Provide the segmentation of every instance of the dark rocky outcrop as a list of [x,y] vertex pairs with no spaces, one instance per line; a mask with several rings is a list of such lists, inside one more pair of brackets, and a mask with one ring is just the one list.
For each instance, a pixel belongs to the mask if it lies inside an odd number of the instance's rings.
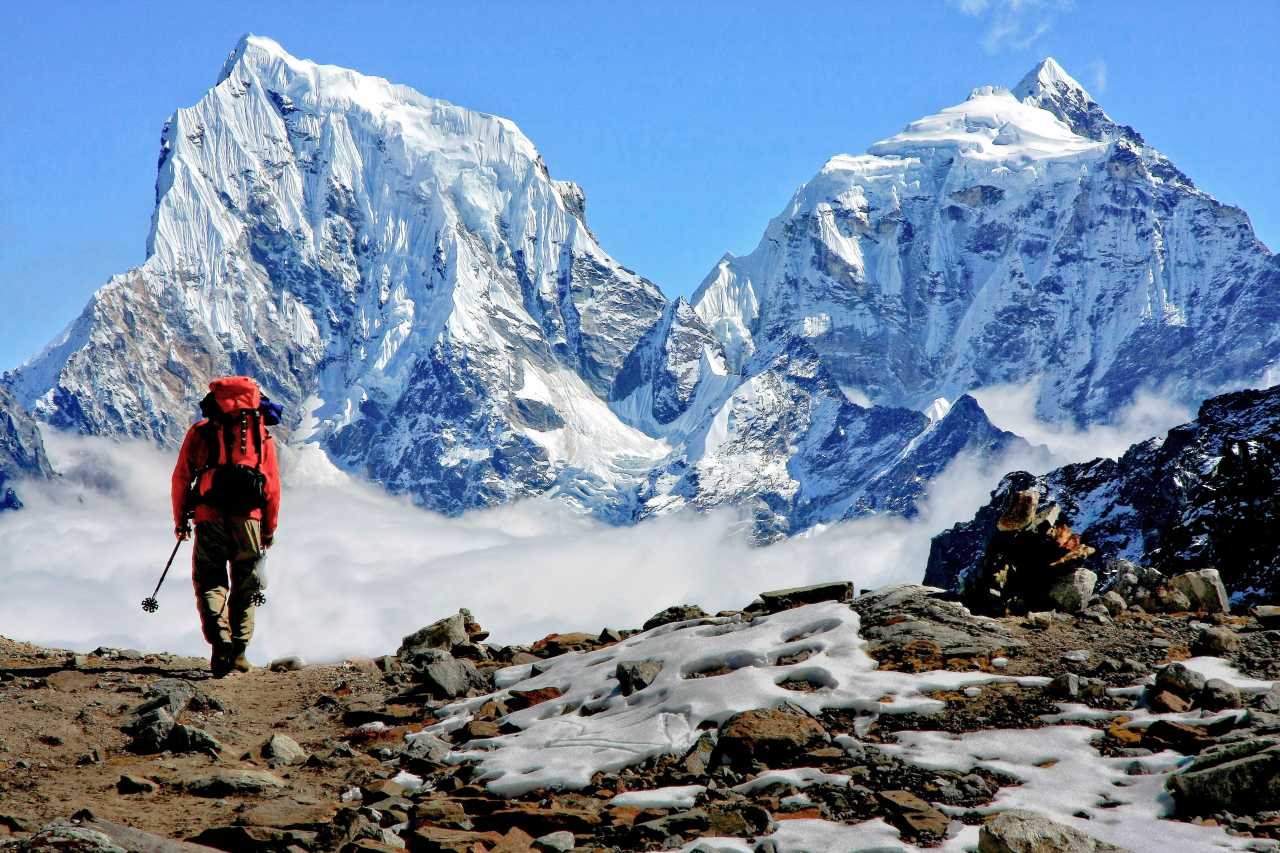
[[1059,519],[1071,525],[1094,550],[1081,564],[1099,575],[1105,590],[1117,582],[1121,557],[1151,568],[1166,577],[1212,568],[1218,569],[1226,592],[1250,602],[1265,602],[1280,595],[1280,387],[1229,393],[1203,402],[1195,420],[1174,428],[1165,435],[1133,446],[1117,460],[1101,459],[1066,466],[1037,477],[1022,471],[1008,474],[971,521],[957,525],[933,538],[925,582],[953,590],[972,587],[982,570],[982,562],[997,531],[998,521],[1018,493],[1033,492],[1041,506],[1051,503],[1060,508]]

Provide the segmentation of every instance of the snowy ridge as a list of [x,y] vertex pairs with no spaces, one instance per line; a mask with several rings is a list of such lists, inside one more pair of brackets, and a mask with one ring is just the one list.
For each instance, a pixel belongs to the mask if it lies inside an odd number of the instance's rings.
[[[606,255],[585,221],[585,196],[577,184],[553,179],[532,143],[511,121],[465,109],[379,78],[295,58],[270,39],[246,35],[231,53],[214,86],[197,104],[177,111],[163,129],[147,261],[105,285],[63,336],[5,380],[25,406],[50,423],[92,434],[138,436],[169,446],[182,437],[208,376],[249,372],[290,412],[299,439],[319,444],[339,466],[448,514],[548,493],[616,524],[685,506],[743,505],[765,539],[836,518],[879,511],[910,512],[929,477],[961,452],[992,449],[990,423],[972,423],[973,435],[894,481],[868,479],[888,466],[842,466],[839,456],[869,450],[876,459],[895,459],[930,427],[920,414],[864,408],[847,402],[800,337],[778,337],[769,353],[747,367],[733,343],[686,300],[667,301],[655,286]],[[773,409],[788,400],[802,415]],[[749,459],[751,472],[732,470]]]
[[840,386],[858,389],[875,403],[922,409],[938,396],[952,399],[972,389],[1044,375],[1036,410],[1044,420],[1106,422],[1141,388],[1159,387],[1176,399],[1194,404],[1229,383],[1261,376],[1280,355],[1276,293],[1280,262],[1256,239],[1242,210],[1222,205],[1200,190],[1134,130],[1114,122],[1079,84],[1049,58],[1012,90],[981,86],[966,101],[917,121],[860,155],[837,155],[799,189],[750,255],[722,258],[691,300],[699,315],[722,341],[734,370],[780,336],[806,338]]

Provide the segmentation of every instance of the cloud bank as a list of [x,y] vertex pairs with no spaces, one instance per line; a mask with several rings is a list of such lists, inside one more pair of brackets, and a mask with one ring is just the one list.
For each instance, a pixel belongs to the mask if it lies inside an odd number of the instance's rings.
[[[1010,458],[986,467],[961,459],[934,482],[919,518],[874,517],[830,526],[769,547],[752,547],[743,538],[744,520],[732,510],[658,518],[628,529],[604,526],[549,500],[532,500],[451,519],[426,511],[335,470],[316,447],[308,447],[287,457],[281,527],[268,561],[268,604],[259,610],[258,631],[249,656],[259,662],[290,653],[320,661],[393,652],[404,635],[465,605],[500,643],[528,642],[553,631],[632,627],[671,603],[694,602],[711,611],[743,607],[761,590],[847,578],[860,588],[920,580],[932,534],[972,514],[1004,472],[1027,461]],[[150,594],[173,543],[166,490],[172,457],[149,446],[46,432],[48,448],[62,477],[54,483],[24,485],[25,511],[0,515],[0,634],[79,650],[104,645],[203,654],[190,585],[190,546],[184,544],[160,596],[159,613],[143,614],[138,602]]]

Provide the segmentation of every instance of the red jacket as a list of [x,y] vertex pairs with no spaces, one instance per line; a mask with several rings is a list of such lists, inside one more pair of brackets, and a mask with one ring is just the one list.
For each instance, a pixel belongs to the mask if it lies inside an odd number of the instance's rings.
[[[176,529],[183,526],[189,489],[195,474],[210,462],[210,446],[199,429],[210,422],[206,419],[198,422],[189,429],[184,439],[172,477],[171,486],[172,506]],[[274,440],[263,425],[261,471],[266,480],[266,505],[264,510],[253,510],[248,516],[260,520],[263,538],[273,538],[278,519],[280,496],[280,481]],[[258,386],[252,378],[239,376],[214,380],[209,387],[219,407],[225,412],[258,408],[261,398]],[[211,507],[201,504],[195,507],[195,521],[221,521],[223,516]],[[255,444],[251,440],[247,445],[247,454],[235,461],[252,466],[257,462]],[[210,469],[201,475],[200,492],[208,490],[213,473]]]

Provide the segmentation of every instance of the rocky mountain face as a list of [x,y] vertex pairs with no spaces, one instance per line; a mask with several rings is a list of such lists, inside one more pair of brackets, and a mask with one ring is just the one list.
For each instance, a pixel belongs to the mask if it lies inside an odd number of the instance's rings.
[[973,519],[934,537],[925,582],[958,590],[976,576],[1000,520],[1019,494],[1031,493],[1040,504],[1054,504],[1083,541],[1096,550],[1084,563],[1101,574],[1104,586],[1117,582],[1127,561],[1170,575],[1212,567],[1217,568],[1229,593],[1238,600],[1272,600],[1280,589],[1280,389],[1240,391],[1212,398],[1202,404],[1195,420],[1133,447],[1117,460],[1101,459],[1065,466],[1038,477],[1022,471],[1008,474]]
[[20,508],[22,504],[12,486],[16,481],[26,478],[48,478],[52,472],[38,428],[31,417],[4,388],[0,385],[0,511]]
[[209,93],[196,106],[179,110],[164,127],[147,261],[103,286],[73,325],[41,353],[5,379],[23,405],[53,425],[94,434],[137,436],[172,447],[182,436],[209,377],[229,373],[252,374],[291,414],[292,439],[319,442],[338,464],[450,515],[531,495],[553,494],[616,524],[687,505],[746,504],[765,539],[825,521],[873,511],[911,512],[927,480],[962,452],[996,453],[1017,439],[993,427],[971,399],[940,420],[903,408],[868,408],[848,402],[825,354],[807,335],[776,334],[747,357],[706,323],[704,306],[667,300],[655,286],[606,255],[587,224],[582,189],[552,177],[532,143],[510,121],[460,108],[378,78],[294,58],[271,40],[250,36],[238,44]]
[[1080,85],[1049,58],[1012,89],[976,88],[966,101],[917,121],[860,155],[838,155],[797,192],[750,255],[723,258],[692,299],[696,312],[723,342],[732,370],[781,337],[806,339],[837,383],[859,399],[917,409],[982,386],[1040,378],[1036,414],[1049,421],[1099,422],[1109,420],[1141,387],[1159,387],[1165,395],[1195,404],[1241,378],[1261,376],[1280,355],[1279,260],[1256,239],[1245,213],[1212,199],[1132,129],[1114,122]]

